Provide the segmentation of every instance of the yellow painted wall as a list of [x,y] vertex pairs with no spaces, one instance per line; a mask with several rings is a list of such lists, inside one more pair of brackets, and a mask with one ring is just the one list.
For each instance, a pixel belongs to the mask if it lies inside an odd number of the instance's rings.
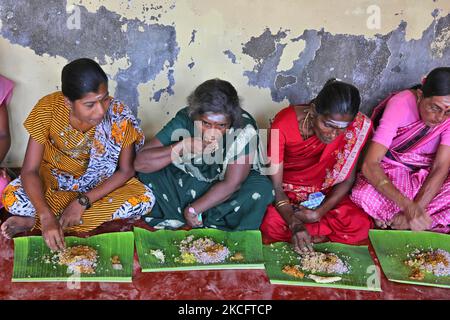
[[[251,70],[255,63],[249,56],[241,54],[243,44],[253,36],[260,35],[266,27],[272,30],[289,29],[292,34],[301,34],[306,29],[324,30],[334,34],[340,33],[345,34],[363,35],[368,38],[372,37],[377,33],[385,34],[396,28],[402,20],[407,22],[406,39],[419,39],[424,29],[429,26],[433,19],[431,12],[437,8],[441,9],[440,16],[446,15],[450,10],[450,1],[398,0],[369,1],[357,0],[318,0],[314,1],[298,0],[279,0],[275,1],[263,0],[201,0],[165,1],[159,0],[151,3],[167,8],[176,3],[175,7],[162,16],[159,23],[175,26],[180,50],[175,66],[174,96],[164,95],[159,102],[150,102],[149,98],[153,93],[151,89],[154,83],[156,88],[167,85],[168,80],[165,74],[158,76],[156,80],[139,87],[139,116],[142,120],[142,126],[149,137],[153,134],[185,103],[186,97],[196,85],[209,78],[218,77],[228,80],[233,83],[244,100],[243,107],[254,115],[262,127],[267,126],[267,120],[288,102],[273,103],[269,89],[260,89],[247,84],[248,80],[243,74],[244,70]],[[0,73],[16,82],[13,99],[9,107],[12,138],[12,147],[3,165],[11,167],[21,166],[28,137],[22,125],[25,118],[39,98],[55,90],[60,84],[60,71],[68,61],[61,57],[38,56],[31,49],[13,44],[0,36]],[[102,5],[108,9],[130,19],[137,18],[148,23],[155,23],[148,19],[148,15],[142,12],[142,5],[149,3],[143,0],[130,1],[93,1],[67,1],[85,7],[93,13]],[[301,41],[296,43],[288,43],[278,68],[288,68],[304,45]],[[381,29],[368,29],[366,23],[368,16],[366,12],[367,7],[374,4],[381,8]],[[113,76],[121,66],[125,66],[128,61],[118,61],[111,66],[106,64],[105,71]],[[229,49],[237,54],[238,64],[232,64],[222,52]],[[195,43],[189,45],[191,31],[198,30]],[[191,70],[187,67],[193,58],[195,62],[195,68]],[[114,93],[115,83],[111,80],[110,91]]]

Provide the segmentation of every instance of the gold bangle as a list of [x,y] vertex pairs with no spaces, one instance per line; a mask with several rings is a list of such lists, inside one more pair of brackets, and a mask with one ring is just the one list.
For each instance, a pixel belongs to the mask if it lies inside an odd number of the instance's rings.
[[281,200],[276,202],[275,205],[276,206],[281,205],[287,203],[289,203],[289,200],[285,199],[286,200]]
[[276,209],[280,209],[282,207],[286,205],[289,205],[289,203],[283,203],[281,204],[276,206]]
[[291,204],[290,203],[290,201],[288,200],[281,200],[277,202],[276,201],[275,206],[277,209],[285,205]]
[[377,188],[379,188],[384,185],[389,183],[389,180],[388,179],[384,179],[377,184]]

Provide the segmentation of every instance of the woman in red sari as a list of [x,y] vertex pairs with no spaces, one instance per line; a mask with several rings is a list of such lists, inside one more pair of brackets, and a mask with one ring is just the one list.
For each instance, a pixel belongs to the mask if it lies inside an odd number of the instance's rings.
[[[367,238],[372,222],[368,216],[348,198],[348,194],[355,180],[356,163],[372,128],[370,119],[358,111],[360,104],[360,97],[358,89],[351,85],[331,78],[325,85],[317,97],[308,105],[289,106],[277,114],[271,127],[271,136],[268,149],[271,162],[278,167],[271,177],[275,191],[275,204],[269,206],[261,226],[264,242],[269,243],[279,241],[292,241],[295,251],[312,250],[312,242],[331,241],[352,244]],[[319,205],[306,207],[305,200],[311,199],[309,195],[319,192],[326,196]]]

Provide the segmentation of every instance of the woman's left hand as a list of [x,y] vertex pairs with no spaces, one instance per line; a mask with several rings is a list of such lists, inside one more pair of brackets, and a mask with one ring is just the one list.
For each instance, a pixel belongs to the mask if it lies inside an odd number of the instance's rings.
[[203,224],[198,218],[198,214],[193,213],[189,212],[189,207],[186,207],[183,212],[185,220],[189,227],[195,228],[204,226],[203,225]]
[[74,226],[80,225],[82,224],[82,220],[81,218],[83,213],[85,209],[78,201],[79,200],[75,199],[68,205],[61,215],[59,219],[60,224],[63,229]]
[[294,215],[304,223],[312,223],[319,222],[322,216],[317,210],[313,210],[300,206],[298,210],[294,211]]
[[422,231],[427,230],[431,227],[432,223],[432,219],[426,211],[426,209],[421,206],[417,203],[411,200],[406,207],[404,213],[409,223],[410,227],[412,231]]

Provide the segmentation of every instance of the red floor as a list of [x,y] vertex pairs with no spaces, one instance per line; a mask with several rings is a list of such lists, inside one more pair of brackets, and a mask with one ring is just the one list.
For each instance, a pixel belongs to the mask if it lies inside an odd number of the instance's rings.
[[[237,300],[247,299],[251,300],[290,299],[301,300],[308,299],[333,300],[404,299],[450,299],[450,290],[421,286],[399,284],[388,281],[383,274],[381,282],[382,292],[371,292],[351,290],[275,285],[270,284],[264,270],[237,270],[215,271],[142,273],[135,254],[133,282],[125,284],[117,283],[81,283],[79,289],[69,289],[66,283],[11,283],[13,264],[13,241],[0,237],[0,300],[9,299],[90,299],[195,299],[230,299]],[[119,231],[127,231],[132,229],[132,221],[104,223],[95,233]],[[139,221],[135,225],[146,228],[146,224]],[[370,253],[375,258],[372,247]]]

